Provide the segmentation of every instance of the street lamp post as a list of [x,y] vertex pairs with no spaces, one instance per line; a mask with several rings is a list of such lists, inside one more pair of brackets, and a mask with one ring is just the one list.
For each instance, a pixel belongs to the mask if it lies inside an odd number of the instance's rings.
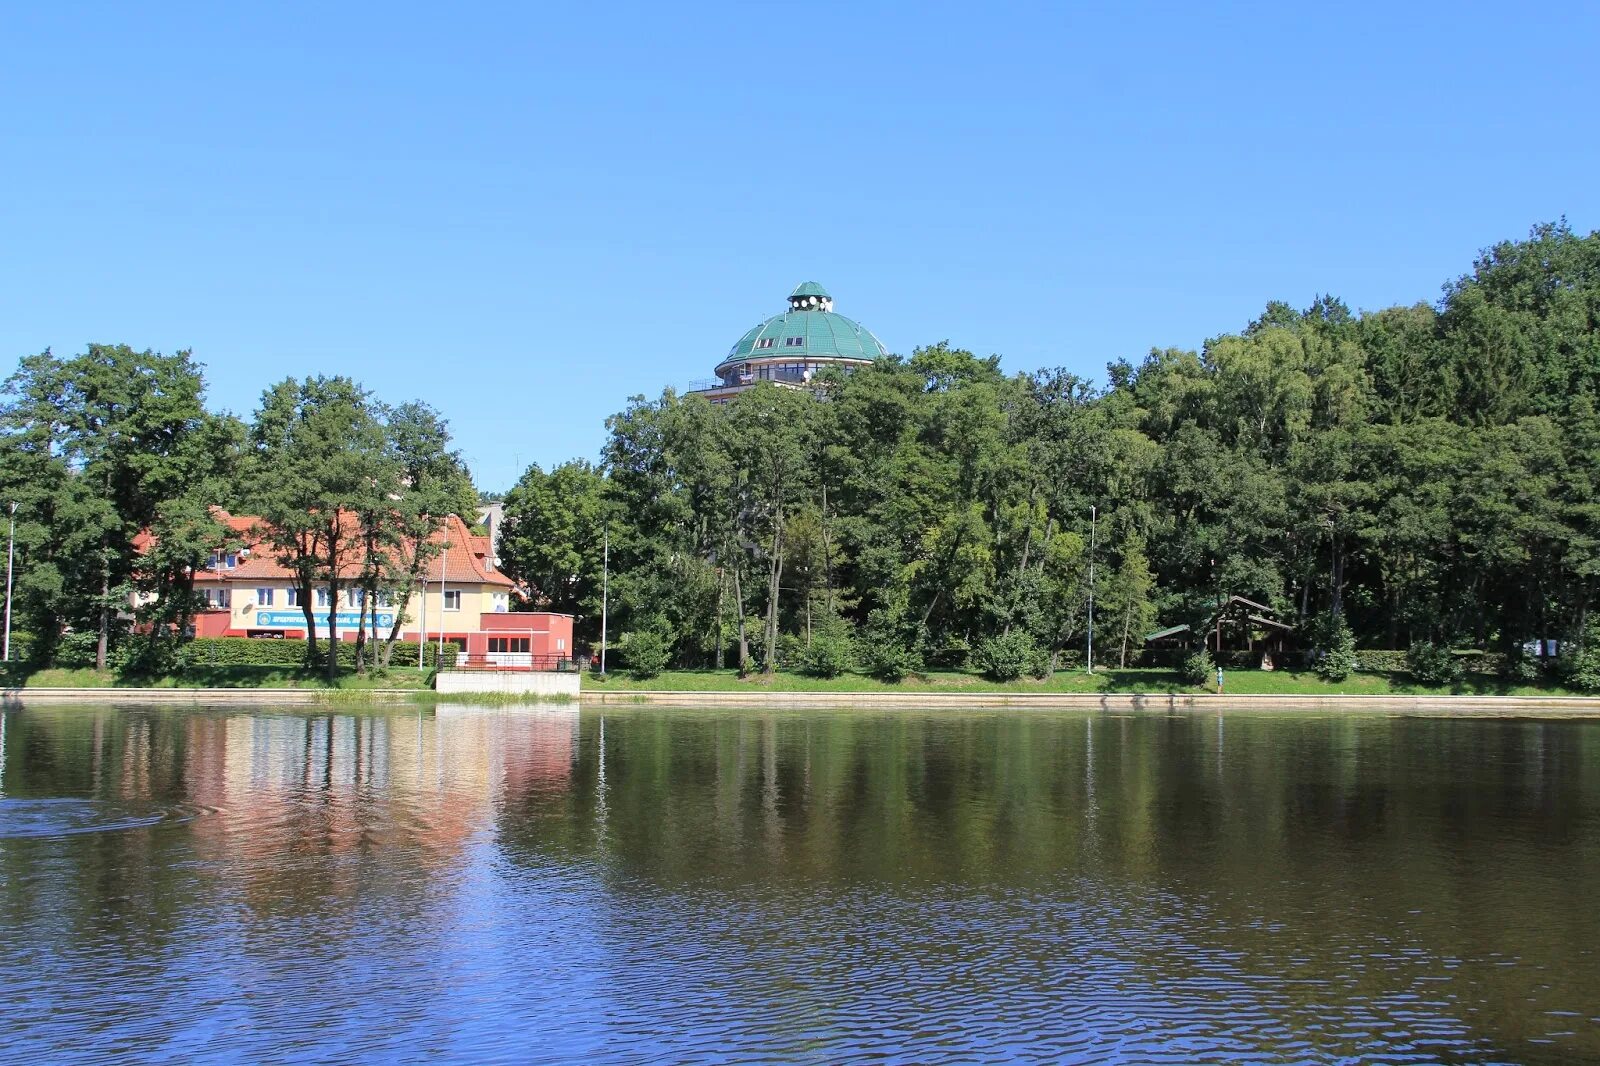
[[1088,673],[1093,674],[1093,636],[1094,614],[1095,570],[1096,525],[1097,509],[1091,504],[1091,547],[1089,565],[1089,583],[1086,660]]
[[4,620],[3,661],[9,663],[10,659],[10,648],[14,554],[15,515],[18,507],[17,502],[10,502],[9,507],[9,521],[5,611]]
[[603,678],[606,674],[606,664],[608,613],[609,548],[609,524],[603,531],[603,574],[602,597],[602,631],[600,657],[600,674]]

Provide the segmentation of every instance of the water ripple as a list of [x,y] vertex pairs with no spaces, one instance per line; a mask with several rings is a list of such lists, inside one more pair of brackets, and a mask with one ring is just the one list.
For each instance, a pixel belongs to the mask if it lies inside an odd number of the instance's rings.
[[83,834],[112,832],[187,822],[206,813],[206,808],[193,804],[150,805],[146,804],[132,805],[86,798],[32,798],[0,797],[0,839],[52,838]]

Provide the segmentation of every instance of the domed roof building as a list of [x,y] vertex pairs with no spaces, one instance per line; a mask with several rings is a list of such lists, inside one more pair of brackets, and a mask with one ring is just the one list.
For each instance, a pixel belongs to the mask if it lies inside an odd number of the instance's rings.
[[815,374],[831,366],[848,370],[867,364],[888,352],[871,332],[852,319],[833,312],[833,297],[816,282],[803,282],[788,297],[789,310],[760,323],[744,333],[714,370],[718,379],[691,390],[719,404],[762,380],[785,386],[806,388]]

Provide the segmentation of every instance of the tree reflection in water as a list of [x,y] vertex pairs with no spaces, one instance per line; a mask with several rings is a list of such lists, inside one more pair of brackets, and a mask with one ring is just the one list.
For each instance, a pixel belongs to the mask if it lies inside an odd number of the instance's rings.
[[1195,1062],[1257,1057],[1565,1061],[1600,1057],[1595,913],[1585,900],[1600,868],[1600,724],[1356,716],[1116,716],[1040,713],[582,711],[573,708],[312,713],[93,708],[6,712],[0,805],[78,797],[107,812],[185,812],[137,829],[0,839],[0,978],[16,992],[0,1009],[6,1059],[166,1053],[188,1057],[357,1057],[432,1052],[446,1058],[737,1055],[837,1059],[898,1052],[925,1062],[1030,1053],[1064,1060],[1164,1054]]

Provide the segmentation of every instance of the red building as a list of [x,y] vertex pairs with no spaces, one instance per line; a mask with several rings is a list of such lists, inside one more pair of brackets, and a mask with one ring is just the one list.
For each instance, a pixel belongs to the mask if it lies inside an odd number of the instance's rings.
[[[387,639],[398,618],[402,642],[445,640],[458,645],[476,665],[501,669],[555,669],[573,658],[572,615],[510,612],[510,600],[516,584],[496,568],[490,537],[475,534],[458,516],[451,516],[434,538],[440,550],[425,568],[425,588],[412,593],[403,604],[384,595],[362,612],[363,589],[352,587],[362,568],[360,558],[351,557],[342,575],[343,585],[335,598],[325,586],[312,588],[312,615],[318,637],[325,637],[332,622],[342,640],[353,641],[365,618],[370,639]],[[217,508],[215,515],[235,536],[236,550],[218,550],[195,575],[195,591],[206,600],[193,625],[197,636],[304,639],[307,631],[301,590],[294,574],[263,539],[263,520],[255,516],[230,514]]]

